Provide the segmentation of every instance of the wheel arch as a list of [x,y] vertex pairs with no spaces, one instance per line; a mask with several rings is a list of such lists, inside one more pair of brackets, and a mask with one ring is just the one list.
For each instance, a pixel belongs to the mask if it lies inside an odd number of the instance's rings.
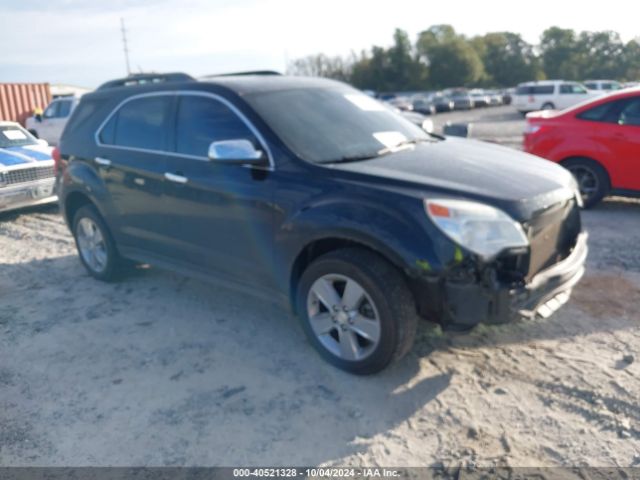
[[371,252],[379,256],[390,263],[400,271],[402,275],[406,275],[400,258],[373,242],[360,238],[355,238],[344,236],[331,235],[314,239],[310,241],[299,251],[294,260],[290,269],[288,286],[289,300],[292,309],[296,314],[296,300],[298,284],[301,277],[306,268],[316,259],[325,254],[339,249],[352,247],[361,248]]

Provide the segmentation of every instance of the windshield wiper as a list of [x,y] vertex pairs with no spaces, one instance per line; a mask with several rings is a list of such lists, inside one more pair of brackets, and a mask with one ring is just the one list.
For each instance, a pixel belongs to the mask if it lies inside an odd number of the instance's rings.
[[360,155],[344,156],[337,159],[328,160],[320,162],[324,164],[343,163],[371,160],[387,154],[396,152],[402,150],[407,147],[423,142],[433,142],[437,140],[429,138],[415,138],[413,139],[406,139],[395,145],[390,147],[386,147],[378,151],[372,155]]
[[318,163],[328,164],[341,163],[346,163],[362,161],[370,160],[379,157],[379,153],[374,155],[362,155],[344,156],[336,159],[328,160],[323,161]]

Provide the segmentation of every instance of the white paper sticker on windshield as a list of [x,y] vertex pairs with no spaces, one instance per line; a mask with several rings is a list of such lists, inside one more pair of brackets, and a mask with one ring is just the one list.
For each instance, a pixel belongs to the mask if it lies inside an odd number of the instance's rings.
[[383,111],[385,110],[384,106],[372,98],[366,95],[362,94],[345,94],[344,97],[355,105],[362,110],[367,111]]
[[19,130],[3,130],[2,132],[7,139],[12,140],[23,140],[27,138],[27,137],[23,131]]
[[407,140],[406,136],[400,132],[394,131],[387,131],[385,132],[377,132],[373,134],[374,138],[387,148],[392,148],[403,142]]

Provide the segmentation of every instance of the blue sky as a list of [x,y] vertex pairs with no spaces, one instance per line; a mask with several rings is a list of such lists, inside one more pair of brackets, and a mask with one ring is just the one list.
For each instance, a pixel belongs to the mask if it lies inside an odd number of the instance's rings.
[[399,27],[408,31],[413,38],[432,24],[451,23],[459,32],[469,35],[506,30],[520,32],[528,41],[536,43],[543,29],[553,24],[578,30],[616,30],[627,40],[640,35],[637,20],[637,0],[620,0],[609,7],[602,5],[596,7],[585,1],[529,0],[525,1],[459,0],[451,3],[439,1],[393,0],[380,1],[342,0],[307,1],[301,0],[112,0],[106,1],[54,0],[0,0],[0,42],[5,47],[0,59],[0,82],[36,82],[67,83],[91,87],[126,73],[120,33],[120,17],[124,18],[127,26],[132,70],[183,71],[195,75],[252,69],[269,69],[284,70],[287,60],[314,53],[343,54],[377,45],[389,45],[394,28]]

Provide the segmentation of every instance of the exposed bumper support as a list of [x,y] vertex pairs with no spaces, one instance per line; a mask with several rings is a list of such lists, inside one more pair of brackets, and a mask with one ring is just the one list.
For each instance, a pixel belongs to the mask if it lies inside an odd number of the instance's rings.
[[583,276],[588,251],[587,242],[588,234],[584,231],[579,236],[572,252],[566,259],[540,272],[525,285],[515,288],[495,282],[491,286],[478,283],[459,284],[452,282],[444,282],[445,298],[444,302],[445,324],[459,328],[469,328],[479,323],[504,323],[523,317],[548,317],[564,304],[568,300],[572,289]]

